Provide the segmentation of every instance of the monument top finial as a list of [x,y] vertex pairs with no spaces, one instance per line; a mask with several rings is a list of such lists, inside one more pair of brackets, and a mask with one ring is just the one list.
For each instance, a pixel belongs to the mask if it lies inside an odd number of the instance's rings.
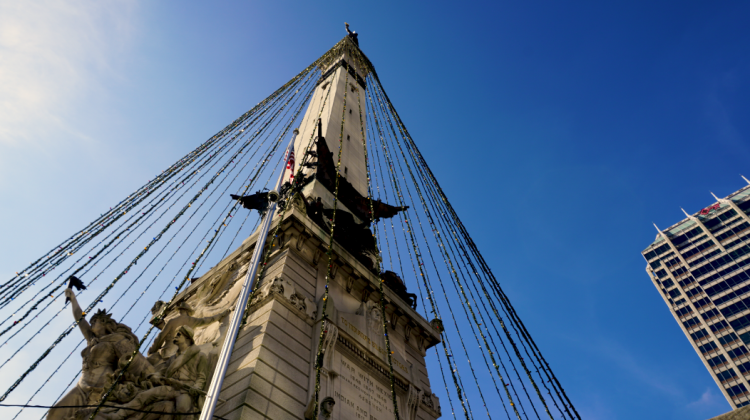
[[345,25],[347,33],[349,37],[355,44],[355,45],[359,46],[358,41],[358,35],[356,31],[351,31],[347,22],[345,22]]

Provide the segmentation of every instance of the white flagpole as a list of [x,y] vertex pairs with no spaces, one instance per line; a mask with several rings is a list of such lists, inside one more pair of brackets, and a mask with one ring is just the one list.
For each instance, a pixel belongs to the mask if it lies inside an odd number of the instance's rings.
[[[264,246],[276,208],[276,202],[272,202],[265,215],[256,240],[256,244],[240,294],[228,328],[224,344],[218,358],[217,366],[210,384],[199,420],[209,420],[213,418],[218,398],[236,339],[248,300],[257,279],[257,271],[262,255]],[[289,155],[293,148],[299,131],[295,129],[285,153],[285,160],[275,189],[276,193],[280,190],[286,172]]]

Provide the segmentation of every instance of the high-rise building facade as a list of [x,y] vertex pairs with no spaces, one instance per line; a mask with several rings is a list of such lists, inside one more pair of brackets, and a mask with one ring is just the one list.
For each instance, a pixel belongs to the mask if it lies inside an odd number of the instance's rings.
[[750,184],[722,199],[715,196],[716,202],[691,216],[685,212],[685,219],[659,232],[654,242],[641,252],[647,262],[646,271],[688,339],[726,398],[734,409],[750,404],[750,307],[750,201]]

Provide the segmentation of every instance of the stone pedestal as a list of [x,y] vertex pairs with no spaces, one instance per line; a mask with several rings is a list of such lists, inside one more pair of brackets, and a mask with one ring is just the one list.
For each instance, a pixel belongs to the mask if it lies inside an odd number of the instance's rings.
[[[384,317],[388,324],[399,412],[402,419],[437,419],[440,415],[440,402],[432,393],[424,359],[426,350],[440,341],[439,333],[400,297],[385,286],[386,313],[382,314],[379,306],[378,277],[337,244],[333,247],[334,263],[332,267],[326,318],[322,316],[322,298],[325,289],[327,233],[306,216],[304,205],[298,203],[287,210],[283,220],[277,217],[274,226],[281,223],[276,244],[270,256],[267,270],[259,281],[260,292],[253,299],[247,324],[239,333],[220,395],[226,402],[217,407],[216,414],[228,419],[303,419],[314,398],[315,360],[319,340],[324,340],[320,400],[331,396],[335,402],[331,419],[385,420],[394,418],[382,323]],[[237,297],[246,266],[257,239],[251,235],[239,249],[191,285],[180,298],[195,307],[197,312],[215,313],[231,306]],[[201,340],[197,342],[210,354],[218,353],[226,321],[199,328]],[[325,323],[322,336],[321,322]]]

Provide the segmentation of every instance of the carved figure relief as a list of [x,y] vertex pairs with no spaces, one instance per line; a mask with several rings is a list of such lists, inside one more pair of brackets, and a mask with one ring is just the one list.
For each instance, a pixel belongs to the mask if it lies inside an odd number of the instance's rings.
[[[155,357],[149,360],[138,352],[132,362],[128,362],[138,347],[138,339],[126,325],[116,322],[104,310],[100,310],[88,321],[81,319],[79,327],[88,345],[82,352],[82,374],[77,385],[55,404],[61,408],[49,409],[47,420],[71,420],[90,417],[94,408],[76,408],[100,403],[103,394],[115,384],[115,378],[120,377],[123,368],[127,367],[107,401],[111,404],[141,410],[174,413],[187,413],[200,409],[208,372],[207,358],[195,343],[193,329],[187,325],[182,324],[173,329],[168,321],[161,334],[172,330],[170,340],[176,348],[176,353],[165,359]],[[159,414],[146,414],[124,409],[104,408],[96,414],[95,420],[122,420],[129,418],[144,420],[153,420],[163,417]],[[68,288],[64,293],[70,300],[75,319],[81,318],[83,313],[72,290]],[[161,307],[158,303],[153,307],[153,312],[160,311]]]
[[302,296],[296,293],[295,293],[291,295],[290,301],[293,305],[299,309],[304,312],[306,312],[306,307],[305,298]]
[[320,414],[317,418],[324,420],[330,420],[332,417],[333,409],[335,404],[335,400],[329,396],[324,398],[320,405]]
[[170,356],[176,351],[176,347],[170,340],[181,326],[187,326],[192,329],[219,321],[228,315],[232,309],[227,309],[216,315],[203,318],[197,318],[192,316],[193,310],[191,306],[185,302],[181,302],[176,308],[179,312],[179,316],[168,320],[163,328],[148,351],[150,357],[160,351],[160,357],[165,358]]
[[429,391],[427,391],[421,394],[421,406],[427,411],[431,414],[436,417],[441,417],[441,409],[439,401],[439,398]]
[[382,315],[380,310],[377,306],[372,306],[369,311],[367,321],[369,331],[375,336],[382,335]]
[[251,304],[253,305],[266,299],[269,295],[273,295],[284,300],[289,302],[294,307],[305,313],[309,317],[313,319],[315,308],[311,301],[295,289],[294,285],[281,277],[276,277],[269,281],[264,281],[259,287],[252,299]]
[[283,280],[280,278],[276,278],[272,280],[271,285],[269,289],[269,293],[273,293],[281,295],[285,294],[284,293],[284,289]]
[[[194,342],[192,328],[182,325],[177,330],[172,341],[178,349],[176,354],[165,360],[156,367],[157,371],[147,378],[155,387],[137,392],[134,398],[122,406],[126,408],[144,409],[157,403],[162,403],[159,410],[152,410],[179,413],[187,413],[201,408],[207,376],[207,359]],[[140,415],[130,410],[112,408],[103,410],[101,416],[106,420],[124,420],[128,417]]]

